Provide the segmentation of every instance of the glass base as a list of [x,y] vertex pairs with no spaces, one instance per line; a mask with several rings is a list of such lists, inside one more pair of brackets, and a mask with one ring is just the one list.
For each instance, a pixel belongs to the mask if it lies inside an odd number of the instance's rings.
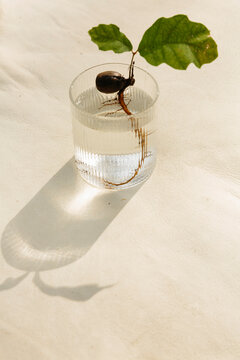
[[154,153],[150,151],[146,154],[144,160],[141,159],[141,153],[137,153],[122,155],[102,155],[89,153],[82,151],[82,152],[75,154],[75,162],[77,167],[80,171],[81,176],[85,181],[94,186],[100,188],[119,190],[117,189],[126,189],[139,184],[147,180],[152,173],[156,162],[156,157]]

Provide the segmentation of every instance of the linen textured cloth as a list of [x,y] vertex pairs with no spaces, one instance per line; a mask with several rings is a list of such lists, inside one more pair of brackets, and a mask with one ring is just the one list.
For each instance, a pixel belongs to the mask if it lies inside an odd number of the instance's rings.
[[[0,359],[5,360],[161,360],[238,360],[240,356],[240,149],[239,91],[240,75],[239,60],[240,4],[238,0],[186,0],[150,1],[124,0],[119,2],[107,0],[2,0],[0,24],[0,149],[0,230],[1,234],[0,275]],[[150,72],[158,81],[160,92],[158,107],[158,162],[152,177],[142,187],[122,192],[111,192],[94,189],[83,182],[74,167],[70,108],[68,90],[71,81],[78,73],[91,66],[106,62],[130,62],[130,54],[117,55],[112,52],[100,52],[90,40],[88,29],[101,23],[114,23],[131,39],[135,50],[145,30],[160,16],[170,17],[176,14],[186,14],[193,21],[205,23],[218,45],[219,59],[199,70],[192,65],[185,71],[178,71],[164,65],[153,67],[137,54],[136,64]]]

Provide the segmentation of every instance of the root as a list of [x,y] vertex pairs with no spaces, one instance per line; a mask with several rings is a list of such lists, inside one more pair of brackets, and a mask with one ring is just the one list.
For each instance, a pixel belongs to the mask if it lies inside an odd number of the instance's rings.
[[[137,175],[142,166],[147,155],[147,140],[148,134],[145,129],[139,128],[138,120],[133,116],[130,118],[132,129],[135,135],[138,139],[139,146],[141,147],[141,158],[139,161],[138,167],[136,168],[134,173],[132,177],[125,181],[120,183],[116,183],[104,180],[104,184],[107,185],[119,186],[127,184],[133,180]],[[106,115],[110,115],[122,109],[128,115],[133,115],[131,111],[127,108],[131,100],[126,105],[124,97],[124,92],[127,87],[134,85],[135,80],[134,79],[134,57],[138,51],[132,52],[132,57],[131,62],[129,68],[129,76],[128,81],[125,87],[119,91],[117,97],[112,104],[108,102],[113,100],[107,100],[103,106],[115,104],[116,99],[121,106],[121,109],[116,110],[115,112],[111,112]]]
[[116,97],[117,98],[107,100],[102,103],[102,105],[97,109],[102,109],[103,107],[113,105],[118,103],[118,98]]
[[124,90],[120,90],[118,94],[118,99],[120,104],[122,108],[125,112],[126,114],[131,115],[133,114],[129,111],[129,110],[126,104],[125,104],[123,92],[125,89]]
[[[109,116],[114,114],[118,112],[123,110],[122,105],[120,108],[111,112],[107,112],[102,115],[106,116]],[[109,104],[105,104],[105,106],[109,105],[113,105],[117,103],[119,104],[119,101],[117,101],[117,102]],[[128,103],[124,105],[127,106],[128,106],[131,101],[131,99],[129,99]],[[104,105],[100,108],[99,109],[103,108]]]
[[111,112],[107,112],[104,116],[109,116],[114,114],[120,111],[122,111],[122,108],[120,108],[116,110]]
[[[138,174],[144,162],[147,152],[147,139],[148,135],[145,129],[140,128],[139,130],[138,125],[138,120],[133,117],[130,118],[130,119],[132,126],[133,131],[134,129],[135,137],[138,137],[139,143],[141,147],[141,160],[139,160],[139,164],[132,177],[125,181],[126,182],[116,183],[105,180],[104,181],[105,185],[108,185],[119,186],[127,184],[133,180]],[[125,112],[126,114],[131,115],[132,115],[132,113],[128,108],[124,100],[123,91],[123,90],[119,92],[118,96],[119,102],[122,108]]]

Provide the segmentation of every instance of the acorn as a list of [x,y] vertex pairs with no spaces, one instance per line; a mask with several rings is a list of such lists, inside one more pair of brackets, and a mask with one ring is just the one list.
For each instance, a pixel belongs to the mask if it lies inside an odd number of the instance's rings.
[[99,73],[96,78],[96,86],[99,91],[107,94],[117,92],[124,89],[128,86],[134,84],[135,80],[132,78],[127,78],[129,79],[124,78],[121,74],[115,71],[104,71],[106,72]]

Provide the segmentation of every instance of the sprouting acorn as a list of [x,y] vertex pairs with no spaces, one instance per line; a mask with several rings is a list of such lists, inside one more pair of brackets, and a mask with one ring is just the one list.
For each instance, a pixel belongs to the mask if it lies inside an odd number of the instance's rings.
[[[144,127],[139,127],[139,122],[133,113],[129,110],[124,98],[124,92],[127,87],[135,84],[134,75],[134,56],[138,53],[150,64],[156,66],[164,63],[176,69],[182,70],[186,70],[189,64],[192,63],[199,68],[204,64],[210,63],[218,57],[217,45],[210,35],[209,31],[203,24],[190,21],[186,15],[180,14],[168,18],[162,17],[157,19],[150,28],[146,30],[140,42],[136,51],[131,50],[133,47],[129,39],[120,31],[119,27],[113,24],[100,24],[88,31],[92,41],[98,45],[99,49],[104,51],[111,50],[116,53],[120,53],[128,51],[133,53],[129,69],[129,75],[127,79],[123,77],[120,73],[113,71],[106,71],[99,74],[96,79],[96,86],[99,91],[108,94],[118,92],[115,98],[119,103],[124,112],[129,116],[134,134],[138,139],[141,150],[141,158],[133,176],[124,182],[120,183],[116,183],[105,181],[105,184],[117,186],[126,184],[133,180],[138,174],[148,153],[147,138],[151,133],[146,131]],[[176,49],[176,41],[177,43],[177,52]]]

